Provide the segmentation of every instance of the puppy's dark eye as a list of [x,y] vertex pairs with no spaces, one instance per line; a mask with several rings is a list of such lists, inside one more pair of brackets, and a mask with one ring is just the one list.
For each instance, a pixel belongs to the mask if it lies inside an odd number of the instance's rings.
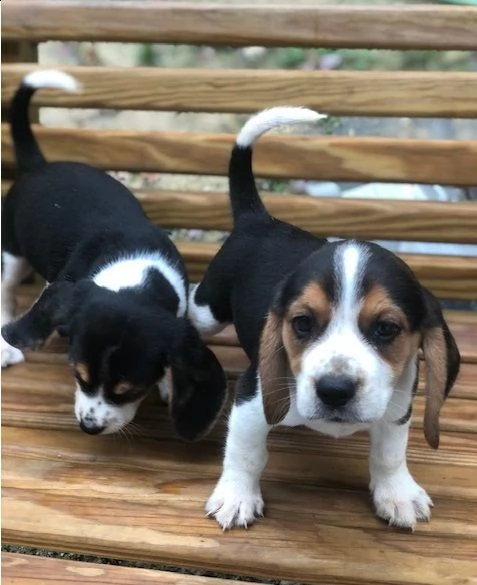
[[312,332],[314,326],[314,322],[311,316],[307,315],[303,315],[292,318],[292,327],[294,331],[298,338],[304,339],[310,336]]
[[378,343],[388,343],[394,340],[398,336],[401,331],[401,327],[394,322],[386,321],[377,321],[374,326],[372,332],[372,338]]

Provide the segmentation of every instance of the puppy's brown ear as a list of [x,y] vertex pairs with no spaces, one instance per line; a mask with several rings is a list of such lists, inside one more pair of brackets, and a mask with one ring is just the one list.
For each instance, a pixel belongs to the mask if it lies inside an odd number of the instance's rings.
[[287,357],[282,338],[282,319],[272,310],[267,317],[260,341],[259,358],[259,370],[265,416],[268,424],[276,425],[284,418],[290,406],[290,397],[288,385],[288,381],[290,374]]
[[460,361],[460,355],[455,341],[444,319],[439,302],[428,290],[423,288],[426,311],[422,341],[422,347],[425,360],[426,404],[424,418],[424,434],[429,445],[433,448],[437,449],[439,445],[439,416],[441,408],[454,383],[459,371]]

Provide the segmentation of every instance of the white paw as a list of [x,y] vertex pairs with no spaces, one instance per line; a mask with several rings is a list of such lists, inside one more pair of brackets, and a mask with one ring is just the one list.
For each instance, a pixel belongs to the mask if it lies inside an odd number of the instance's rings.
[[160,397],[161,397],[162,401],[168,404],[170,400],[171,391],[170,382],[168,374],[167,373],[161,381],[160,381],[158,385]]
[[22,362],[25,360],[23,353],[18,349],[10,345],[5,339],[1,338],[1,366],[2,368]]
[[224,530],[230,529],[234,527],[242,527],[246,528],[255,521],[258,517],[263,516],[264,503],[259,486],[254,488],[242,482],[220,480],[206,505],[206,512],[208,516],[213,516]]
[[429,521],[431,516],[432,501],[424,489],[421,488],[414,480],[408,472],[405,474],[397,474],[392,477],[382,481],[377,481],[373,490],[373,498],[376,510],[376,514],[383,519],[389,522],[390,525],[414,530],[415,526],[418,521]]

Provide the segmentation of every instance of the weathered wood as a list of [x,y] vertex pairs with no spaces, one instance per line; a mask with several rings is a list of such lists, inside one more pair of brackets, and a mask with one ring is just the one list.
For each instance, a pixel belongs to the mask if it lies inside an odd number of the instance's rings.
[[[477,243],[477,202],[448,203],[425,201],[394,201],[373,199],[315,198],[307,196],[263,193],[262,197],[270,213],[280,219],[289,222],[321,237],[337,237],[413,241],[433,241],[467,243]],[[137,195],[151,219],[166,228],[192,228],[222,230],[229,231],[232,227],[229,199],[225,193],[136,190]]]
[[68,583],[76,583],[82,585],[143,585],[230,585],[231,581],[227,580],[155,570],[59,559],[22,554],[8,553],[2,552],[2,572],[4,585],[64,585]]
[[222,46],[244,46],[251,45],[274,46],[358,48],[476,50],[477,9],[471,7],[413,6],[321,6],[239,5],[160,2],[140,4],[116,1],[83,3],[71,1],[43,3],[23,1],[19,2],[7,2],[2,15],[2,33],[5,39],[100,41],[170,43]]
[[[73,414],[74,384],[73,376],[67,365],[67,355],[55,354],[60,359],[55,363],[49,360],[50,354],[42,351],[28,354],[27,362],[5,371],[3,406],[3,426],[10,427],[63,431],[78,430],[78,424]],[[443,466],[449,465],[449,448],[452,452],[452,464],[477,467],[477,442],[467,439],[475,436],[476,423],[471,416],[475,410],[476,390],[475,385],[473,391],[466,389],[466,382],[476,375],[476,364],[464,364],[463,372],[444,407],[442,418],[443,443],[438,451],[431,451],[425,442],[422,430],[423,396],[423,379],[422,374],[419,389],[419,395],[415,402],[411,448],[415,450],[412,460],[413,464],[423,458]],[[175,434],[170,423],[167,408],[154,392],[141,407],[136,421],[141,427],[136,439],[147,438],[170,441],[175,439]],[[303,443],[303,431],[277,428],[269,437],[272,450],[309,453],[319,451],[322,440],[326,442],[325,455],[331,447],[332,452],[338,454],[341,447],[333,447],[336,443],[335,439],[321,436],[317,444],[311,439]],[[230,377],[231,394],[233,395],[233,380],[236,376],[235,370],[243,371],[247,360],[239,357],[240,348],[214,348],[215,352]],[[351,449],[354,456],[367,457],[367,438],[364,434],[342,439],[338,442],[345,446],[343,453]],[[205,442],[222,445],[225,428],[225,413]],[[285,479],[286,469],[276,470],[277,478]],[[304,431],[307,437],[318,437],[311,432]],[[117,437],[108,437],[105,441],[116,442]],[[462,420],[459,414],[467,409],[467,414]],[[473,490],[477,496],[477,483]],[[447,486],[451,491],[454,486]],[[326,467],[322,471],[326,474]]]
[[[477,141],[425,140],[407,140],[403,139],[296,136],[266,136],[257,144],[254,165],[256,175],[283,179],[292,178],[349,181],[369,181],[433,183],[463,185],[477,185]],[[102,169],[220,175],[226,174],[234,137],[226,134],[164,132],[100,131],[81,129],[52,129],[35,127],[34,131],[47,158],[51,160],[74,160],[93,164]],[[2,154],[4,165],[13,165],[13,154],[8,129],[2,124]]]
[[[472,244],[477,242],[477,204],[473,202],[448,203],[431,201],[393,201],[372,199],[314,198],[308,196],[262,193],[262,197],[270,213],[280,219],[301,227],[320,237],[340,237],[366,239],[443,242]],[[168,191],[148,189],[134,190],[151,220],[168,229],[183,228],[211,229],[229,231],[232,226],[228,195],[224,193]],[[2,181],[2,194],[6,193],[12,182],[8,181]]]
[[[121,443],[85,436],[78,432],[43,431],[5,427],[3,434],[3,538],[5,542],[29,544],[81,552],[199,567],[234,573],[240,566],[240,574],[291,579],[306,583],[370,583],[378,577],[381,584],[451,584],[475,582],[475,500],[468,495],[475,493],[475,468],[453,464],[449,467],[421,462],[413,467],[415,475],[434,495],[436,506],[431,524],[419,526],[414,535],[388,529],[372,515],[367,490],[367,464],[364,458],[328,456],[314,452],[312,457],[298,453],[273,452],[263,486],[268,506],[266,519],[254,526],[251,532],[239,531],[223,534],[214,522],[204,517],[203,503],[211,489],[219,471],[220,451],[213,454],[204,443],[194,446],[165,441],[131,443],[126,450]],[[273,480],[275,469],[286,481]],[[453,481],[441,481],[444,473]],[[382,569],[392,566],[393,572]]]
[[[461,354],[462,361],[466,363],[477,363],[477,312],[471,311],[465,311],[445,310],[444,314],[451,331],[455,338]],[[205,338],[208,344],[212,346],[219,346],[223,352],[230,347],[235,347],[239,345],[235,330],[233,326],[227,326],[219,333],[213,336],[206,336]],[[19,288],[16,295],[18,302],[18,313],[22,313],[28,309],[36,299],[40,293],[43,284],[39,282],[35,285],[26,285]],[[65,352],[65,342],[54,337],[47,345],[47,352],[56,351]],[[227,368],[231,365],[231,360],[237,360],[237,356],[233,354],[227,362]],[[32,353],[29,358],[38,361],[35,357],[36,353]],[[239,360],[238,367],[242,367],[243,362]],[[44,355],[41,351],[39,355]]]
[[[61,67],[76,78],[83,84],[83,92],[73,94],[45,91],[39,92],[33,102],[39,106],[44,106],[210,112],[253,113],[266,107],[289,105],[305,106],[334,115],[452,117],[477,117],[477,74],[461,72],[443,72],[325,71],[223,70],[144,68],[132,68],[125,73],[124,68],[93,67]],[[2,68],[2,104],[8,105],[21,80],[32,68],[27,65],[9,65]]]
[[[477,298],[477,259],[473,257],[467,257],[409,254],[400,256],[407,262],[423,285],[431,289],[438,297],[446,299],[467,299],[472,300]],[[192,282],[196,282],[201,279],[212,259],[219,249],[219,245],[199,242],[178,242],[178,247],[184,259]]]

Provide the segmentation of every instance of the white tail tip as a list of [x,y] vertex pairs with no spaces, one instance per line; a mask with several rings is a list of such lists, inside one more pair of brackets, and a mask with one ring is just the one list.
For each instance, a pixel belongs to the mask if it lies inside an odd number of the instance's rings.
[[64,72],[57,70],[38,70],[30,73],[25,76],[22,81],[22,84],[35,89],[46,88],[63,90],[67,92],[77,92],[81,91],[81,84],[72,76]]
[[241,147],[249,147],[263,134],[274,127],[282,125],[315,122],[328,116],[321,114],[310,109],[302,107],[282,106],[284,107],[275,107],[263,110],[252,117],[246,122],[237,137],[236,144]]

